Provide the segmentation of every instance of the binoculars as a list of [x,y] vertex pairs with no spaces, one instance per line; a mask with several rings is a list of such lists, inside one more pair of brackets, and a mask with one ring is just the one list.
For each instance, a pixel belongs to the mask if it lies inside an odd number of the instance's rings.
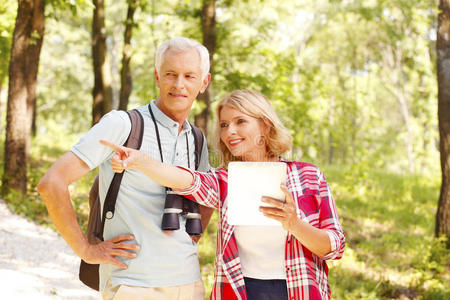
[[193,202],[182,196],[174,193],[170,189],[166,193],[164,212],[162,220],[162,230],[177,230],[180,228],[179,219],[180,214],[186,217],[186,223],[185,227],[188,234],[192,236],[198,236],[202,234],[202,229],[201,216],[199,208],[197,203]]

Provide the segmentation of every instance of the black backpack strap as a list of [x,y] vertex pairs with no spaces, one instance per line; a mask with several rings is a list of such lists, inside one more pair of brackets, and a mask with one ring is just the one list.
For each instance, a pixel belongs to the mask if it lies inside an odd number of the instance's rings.
[[[100,237],[103,241],[103,232],[105,221],[106,219],[110,219],[114,216],[115,208],[117,197],[121,182],[125,171],[121,173],[115,173],[112,180],[107,192],[104,203],[103,209],[101,229],[100,233],[101,235]],[[144,124],[143,118],[141,114],[138,110],[134,109],[127,112],[131,122],[131,129],[130,134],[128,138],[124,144],[124,146],[135,149],[140,149],[143,140]]]
[[129,148],[138,149],[140,149],[143,140],[144,124],[143,118],[141,114],[138,110],[134,109],[126,112],[129,116],[131,121],[132,128],[130,134],[127,140],[124,145],[125,146]]
[[190,124],[191,126],[194,138],[195,150],[195,170],[199,170],[198,169],[200,162],[202,153],[204,138],[203,132],[197,127],[192,124]]

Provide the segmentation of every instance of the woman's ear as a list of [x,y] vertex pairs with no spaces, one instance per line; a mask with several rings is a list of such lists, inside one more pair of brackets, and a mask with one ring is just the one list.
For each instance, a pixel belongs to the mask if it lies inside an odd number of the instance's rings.
[[264,135],[265,135],[269,134],[270,130],[270,129],[274,127],[273,123],[267,118],[265,117],[262,118],[263,131]]

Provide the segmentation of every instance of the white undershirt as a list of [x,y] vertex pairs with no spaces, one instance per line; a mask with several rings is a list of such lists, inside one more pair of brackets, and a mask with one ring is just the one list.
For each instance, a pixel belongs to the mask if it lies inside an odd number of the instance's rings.
[[258,279],[286,279],[285,262],[285,247],[287,232],[282,226],[242,226],[235,226],[234,232],[236,239],[243,272],[243,276]]

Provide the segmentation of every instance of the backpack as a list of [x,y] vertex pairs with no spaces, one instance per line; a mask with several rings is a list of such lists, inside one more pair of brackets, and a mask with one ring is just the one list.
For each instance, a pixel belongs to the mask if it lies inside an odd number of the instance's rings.
[[[101,216],[101,204],[98,191],[99,191],[98,175],[95,179],[89,194],[89,208],[90,208],[86,235],[90,244],[97,244],[103,242],[103,230],[106,219],[111,219],[114,215],[116,200],[124,172],[120,173],[115,173],[109,187],[105,199],[103,213]],[[140,149],[142,143],[144,127],[143,117],[138,110],[134,109],[127,112],[131,122],[131,129],[130,134],[123,146],[135,149]],[[99,291],[99,264],[89,264],[81,259],[79,271],[79,279],[87,286],[95,290]],[[202,131],[198,128],[191,124],[193,130],[195,147],[195,169],[198,169],[200,161],[204,138]],[[207,221],[209,221],[209,214]]]

